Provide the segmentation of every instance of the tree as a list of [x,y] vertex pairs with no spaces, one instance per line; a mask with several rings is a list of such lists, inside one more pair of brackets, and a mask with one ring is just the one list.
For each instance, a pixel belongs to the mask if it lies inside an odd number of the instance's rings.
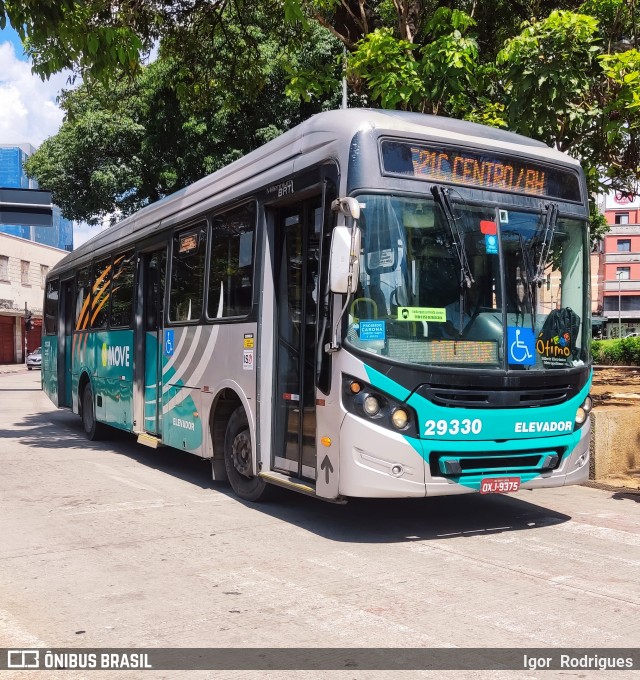
[[237,17],[229,17],[224,31],[200,31],[192,27],[175,29],[160,48],[159,58],[131,79],[118,79],[108,84],[90,82],[63,93],[59,102],[66,115],[60,131],[46,141],[27,162],[27,172],[38,180],[40,186],[53,192],[54,200],[68,218],[96,223],[109,214],[127,215],[149,203],[183,187],[242,156],[318,111],[321,107],[334,108],[337,102],[327,98],[315,102],[289,100],[284,93],[292,63],[304,69],[331,52],[332,38],[320,35],[294,62],[288,50],[291,38],[268,14],[255,13],[252,25],[238,27]]
[[505,125],[511,129],[541,140],[581,160],[592,192],[608,189],[638,194],[640,161],[640,53],[634,49],[613,53],[606,53],[596,17],[566,12],[554,12],[546,19],[528,24],[521,34],[508,41],[498,56],[498,65],[501,69],[501,97],[504,104]]
[[[254,143],[294,123],[298,114],[320,109],[334,97],[346,65],[353,100],[371,105],[455,116],[513,130],[540,139],[581,159],[592,192],[608,189],[637,194],[640,162],[639,125],[640,68],[635,0],[588,0],[583,4],[570,0],[445,0],[263,0],[250,7],[239,0],[218,0],[213,2],[129,0],[122,2],[53,0],[0,0],[0,14],[20,27],[37,59],[35,68],[43,75],[71,64],[90,81],[140,71],[140,53],[158,39],[161,56],[172,69],[164,76],[163,97],[175,96],[182,119],[177,128],[192,135],[193,144],[209,160],[202,166],[211,167],[250,146],[243,142],[221,154],[214,132],[244,136],[233,128],[231,112],[235,110],[255,126]],[[188,153],[173,153],[177,165],[155,183],[160,191],[190,176]],[[269,101],[271,120],[248,109],[252,91],[274,94],[280,103]],[[132,119],[144,127],[156,124],[150,115]],[[140,195],[152,196],[151,185]]]
[[[637,28],[635,5],[624,0],[590,0],[581,6],[573,2],[556,3],[466,2],[431,3],[395,0],[391,3],[344,0],[287,0],[290,15],[303,19],[309,15],[324,25],[332,23],[332,31],[349,50],[348,72],[352,86],[375,105],[458,117],[509,129],[540,140],[581,160],[592,196],[605,189],[640,194],[640,53],[636,50]],[[592,232],[597,235],[605,228],[592,201]]]

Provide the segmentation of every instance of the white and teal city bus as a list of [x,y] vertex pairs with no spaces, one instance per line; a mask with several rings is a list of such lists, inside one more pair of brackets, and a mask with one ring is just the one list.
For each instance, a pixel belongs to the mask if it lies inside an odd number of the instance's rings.
[[136,434],[143,445],[170,446],[211,460],[214,479],[227,479],[241,499],[259,500],[271,483],[336,502],[352,497],[412,497],[473,492],[487,493],[579,483],[587,479],[589,453],[590,319],[588,207],[585,181],[578,162],[538,142],[508,132],[445,118],[398,112],[354,109],[321,113],[227,167],[119,222],[70,254],[50,271],[46,283],[42,386],[55,404],[80,414],[87,437],[94,438],[114,427]]

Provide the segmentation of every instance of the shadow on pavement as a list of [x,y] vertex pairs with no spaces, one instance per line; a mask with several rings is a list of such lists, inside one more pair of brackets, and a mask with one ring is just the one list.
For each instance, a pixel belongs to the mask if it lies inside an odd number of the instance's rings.
[[54,411],[42,414],[27,415],[10,430],[0,430],[0,437],[17,438],[23,445],[46,449],[94,450],[127,457],[141,464],[206,489],[229,496],[249,509],[291,524],[310,532],[338,542],[377,543],[407,542],[495,534],[513,531],[526,531],[566,522],[570,517],[524,499],[535,498],[535,492],[522,491],[516,496],[499,495],[483,496],[476,494],[418,499],[352,499],[345,505],[335,505],[274,487],[272,501],[260,504],[243,503],[234,496],[227,484],[212,481],[209,461],[169,448],[151,449],[138,444],[132,435],[111,429],[108,441],[90,442],[84,437],[79,417],[67,411]]
[[640,503],[640,489],[634,491],[622,491],[612,494],[612,498],[616,500],[631,500]]
[[476,494],[418,499],[351,499],[347,505],[334,505],[279,489],[278,499],[266,504],[249,506],[260,512],[293,524],[308,531],[339,542],[372,543],[408,542],[494,534],[535,529],[566,522],[570,517],[523,500],[521,496],[530,492],[524,491],[518,496],[482,496]]
[[0,440],[12,438],[17,440],[24,446],[42,449],[62,449],[84,451],[92,450],[125,456],[141,464],[181,479],[205,489],[214,489],[214,483],[211,477],[211,465],[209,461],[169,448],[152,449],[138,444],[134,435],[112,428],[108,429],[108,439],[91,442],[85,437],[79,416],[67,410],[61,410],[50,412],[26,415],[10,429],[0,429]]

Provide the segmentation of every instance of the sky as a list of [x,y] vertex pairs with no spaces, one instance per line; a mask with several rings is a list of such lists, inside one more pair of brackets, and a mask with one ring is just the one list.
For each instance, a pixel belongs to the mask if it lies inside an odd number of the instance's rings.
[[[69,87],[68,80],[69,73],[62,73],[54,75],[48,80],[43,81],[31,72],[31,65],[24,53],[19,38],[13,29],[8,27],[0,32],[0,144],[29,143],[37,147],[47,138],[55,134],[62,123],[63,113],[55,100],[61,89]],[[100,228],[92,228],[80,223],[74,230],[74,243],[76,247],[98,232]]]

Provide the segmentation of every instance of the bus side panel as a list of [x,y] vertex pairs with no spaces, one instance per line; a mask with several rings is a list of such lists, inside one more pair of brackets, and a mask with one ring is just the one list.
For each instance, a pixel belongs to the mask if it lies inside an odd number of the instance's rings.
[[[224,389],[232,390],[246,407],[249,423],[255,422],[256,371],[254,366],[255,358],[256,323],[231,323],[170,329],[174,333],[172,353],[168,356],[166,342],[163,350],[163,400],[162,437],[165,444],[202,456],[211,455],[208,445],[204,446],[205,434],[208,438],[210,394],[214,396]],[[208,399],[204,400],[201,395],[205,387]]]
[[203,430],[199,407],[200,401],[200,389],[177,385],[169,385],[164,394],[165,400],[163,410],[163,442],[167,445],[199,455],[203,445]]
[[56,335],[45,335],[42,339],[42,364],[41,377],[42,389],[55,405],[59,405],[58,396],[58,360],[57,356],[58,344],[58,339]]
[[88,353],[88,366],[91,371],[96,402],[96,419],[113,427],[128,431],[132,431],[133,409],[133,330],[123,330],[121,331],[102,331],[94,332],[89,342],[93,345],[92,351]]

